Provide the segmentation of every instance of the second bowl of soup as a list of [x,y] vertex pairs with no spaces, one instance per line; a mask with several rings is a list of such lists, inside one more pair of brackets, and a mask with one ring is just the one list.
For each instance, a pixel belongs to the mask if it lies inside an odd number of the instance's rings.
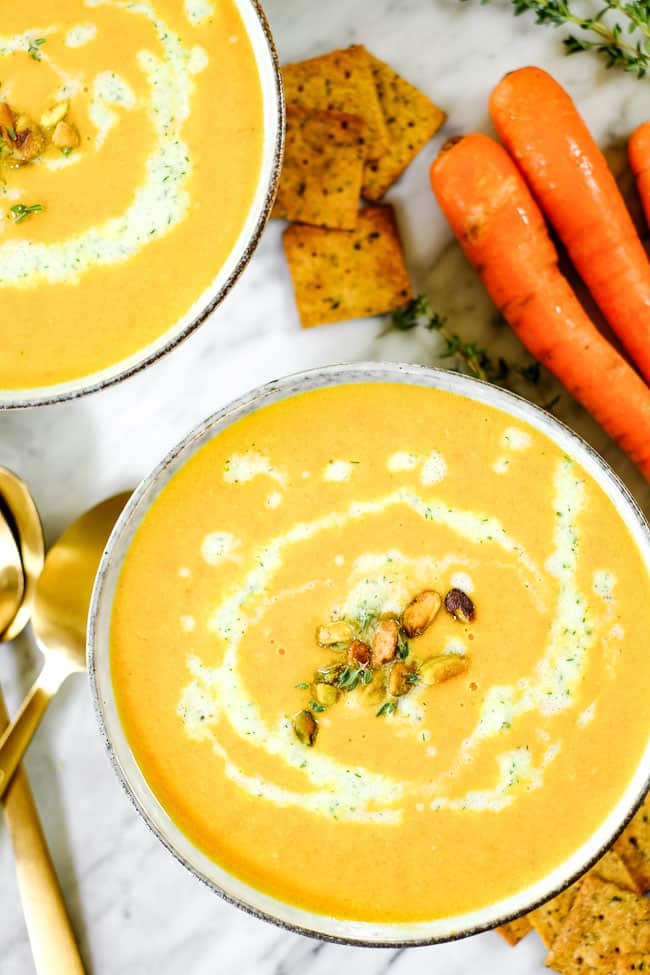
[[512,395],[464,377],[409,366],[331,367],[271,384],[218,414],[182,443],[136,493],[116,529],[100,570],[90,634],[91,670],[102,725],[122,781],[156,833],[196,874],[249,909],[317,935],[377,944],[436,941],[490,926],[550,895],[598,857],[644,793],[650,766],[646,704],[650,693],[650,552],[647,525],[620,483],[591,449],[549,415]]
[[153,0],[147,3],[24,0],[4,7],[0,35],[0,296],[3,312],[0,324],[0,407],[30,405],[80,394],[127,375],[163,353],[195,327],[223,297],[249,259],[269,213],[279,169],[283,134],[283,102],[274,49],[263,14],[254,0]]

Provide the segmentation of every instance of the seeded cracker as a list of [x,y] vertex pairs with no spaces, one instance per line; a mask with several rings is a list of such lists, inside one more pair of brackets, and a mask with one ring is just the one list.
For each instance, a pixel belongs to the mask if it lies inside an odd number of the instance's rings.
[[284,88],[287,105],[296,105],[309,109],[336,111],[359,116],[365,119],[367,126],[367,158],[378,158],[387,150],[389,142],[387,129],[370,67],[369,56],[363,46],[357,45],[297,63],[285,65],[282,69]]
[[650,954],[628,953],[630,954],[619,954],[613,953],[607,957],[608,972],[612,975],[636,975],[636,973],[643,973],[643,975],[650,975]]
[[363,168],[366,155],[365,135],[366,123],[362,118],[344,113],[307,109],[290,104],[287,108],[287,122],[284,160],[273,216],[299,222],[338,229],[350,229],[356,226]]
[[650,892],[650,796],[647,796],[642,806],[616,842],[615,849],[624,861],[628,869],[642,892]]
[[532,929],[527,917],[520,917],[520,918],[501,926],[496,929],[499,934],[513,947],[517,945]]
[[[545,946],[550,949],[565,921],[578,892],[581,880],[551,900],[539,907],[528,915],[531,923],[541,938]],[[619,887],[628,891],[637,892],[638,888],[622,860],[614,850],[609,850],[590,871],[592,875],[604,881],[615,884]]]
[[378,158],[367,162],[364,173],[362,193],[365,198],[371,201],[378,201],[406,168],[417,154],[439,129],[446,119],[446,114],[422,92],[406,81],[386,64],[369,53],[370,65],[387,128],[389,142],[387,150]]
[[570,912],[544,963],[563,975],[610,975],[611,970],[606,961],[607,956],[613,953],[650,952],[650,901],[638,895],[623,890],[590,875],[582,882]]
[[367,207],[360,211],[356,229],[351,231],[335,231],[293,224],[284,233],[284,246],[294,286],[301,325],[305,327],[385,313],[402,306],[412,295],[392,206]]

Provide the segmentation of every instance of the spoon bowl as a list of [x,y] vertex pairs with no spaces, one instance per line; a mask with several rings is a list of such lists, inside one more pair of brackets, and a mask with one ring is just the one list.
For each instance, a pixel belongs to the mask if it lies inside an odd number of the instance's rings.
[[4,512],[18,548],[23,582],[23,590],[20,604],[10,623],[4,630],[0,619],[0,639],[6,641],[13,640],[25,627],[30,620],[32,604],[37,582],[43,568],[44,556],[44,536],[39,514],[27,485],[15,474],[6,468],[0,467],[0,512]]
[[22,562],[17,542],[6,518],[0,509],[0,640],[12,624],[21,605],[25,589]]
[[36,585],[32,615],[33,628],[37,643],[45,658],[44,666],[15,719],[0,740],[0,799],[4,793],[48,705],[66,679],[73,674],[84,671],[86,666],[86,626],[94,580],[102,554],[116,520],[130,495],[123,493],[108,499],[86,512],[65,531],[46,556],[42,573]]

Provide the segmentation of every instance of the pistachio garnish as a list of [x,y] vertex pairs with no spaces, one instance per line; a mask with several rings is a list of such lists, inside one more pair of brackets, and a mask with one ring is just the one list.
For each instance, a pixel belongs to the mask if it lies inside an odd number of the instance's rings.
[[316,636],[318,644],[322,647],[331,647],[337,645],[348,645],[351,641],[353,637],[353,633],[349,624],[343,621],[339,621],[325,626],[318,626]]
[[[410,638],[419,637],[428,629],[437,615],[443,602],[441,595],[431,588],[418,593],[405,608],[400,620],[387,613],[382,615],[379,607],[362,604],[357,617],[338,620],[317,628],[316,637],[319,645],[337,654],[329,665],[317,668],[310,682],[297,683],[295,688],[311,691],[307,709],[298,713],[292,721],[298,740],[312,746],[318,730],[318,724],[314,716],[334,706],[342,695],[353,693],[361,694],[364,702],[377,708],[376,715],[381,716],[395,713],[401,698],[412,690],[414,685],[431,686],[439,684],[467,671],[470,665],[469,659],[460,653],[443,653],[429,658],[421,663],[411,655]],[[458,620],[471,623],[475,615],[474,604],[467,594],[456,588],[451,588],[444,599],[446,610]]]
[[434,620],[441,606],[442,602],[440,595],[435,590],[424,590],[414,597],[404,611],[402,619],[402,626],[408,637],[416,637],[422,635]]
[[452,588],[447,594],[445,598],[445,609],[457,620],[466,623],[470,622],[474,619],[475,613],[475,608],[473,602],[467,594],[458,588]]
[[379,622],[372,641],[372,660],[375,665],[380,665],[389,662],[395,658],[397,651],[399,635],[399,627],[397,622],[392,619],[387,619]]
[[13,139],[13,158],[20,163],[30,162],[41,154],[45,148],[45,138],[39,127],[26,115],[22,115],[17,118],[15,126],[15,139]]
[[314,688],[314,695],[317,702],[324,707],[330,707],[335,704],[339,696],[339,692],[335,686],[327,683],[317,683]]
[[346,656],[348,664],[365,667],[370,664],[372,657],[372,652],[370,646],[362,640],[354,639],[348,648]]
[[384,700],[386,696],[386,690],[383,669],[379,668],[370,672],[371,676],[371,680],[367,683],[362,684],[361,693],[362,693],[364,702],[370,705],[374,705],[378,704]]
[[453,677],[466,672],[469,667],[469,659],[463,655],[449,653],[436,656],[429,658],[422,663],[419,670],[420,679],[424,685],[431,686],[442,683]]
[[344,664],[336,664],[329,666],[321,667],[316,670],[314,677],[314,682],[317,684],[325,684],[332,685],[336,684],[344,668]]
[[11,132],[15,133],[15,122],[13,113],[9,105],[5,102],[0,101],[0,135],[4,138],[11,138]]
[[293,719],[293,729],[297,738],[303,745],[312,746],[316,738],[318,731],[318,724],[310,710],[302,710],[295,715]]
[[407,678],[413,673],[408,666],[401,661],[397,661],[392,667],[389,674],[388,687],[389,693],[394,697],[402,696],[410,690],[411,682]]
[[55,105],[41,116],[40,123],[43,128],[53,128],[61,121],[65,118],[69,110],[69,101],[61,101]]
[[59,121],[54,130],[52,137],[52,144],[57,148],[71,150],[77,148],[80,143],[80,138],[77,129],[67,121]]

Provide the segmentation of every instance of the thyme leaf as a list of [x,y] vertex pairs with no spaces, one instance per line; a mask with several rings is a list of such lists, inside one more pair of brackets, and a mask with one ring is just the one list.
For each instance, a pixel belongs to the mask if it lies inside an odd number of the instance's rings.
[[[457,333],[448,328],[446,318],[434,311],[427,295],[420,294],[405,305],[391,314],[388,330],[409,331],[418,327],[439,333],[446,344],[440,358],[453,358],[456,362],[455,368],[459,371],[465,372],[477,378],[497,385],[508,386],[508,380],[518,377],[533,386],[539,386],[541,377],[541,367],[539,362],[534,361],[524,366],[512,366],[502,357],[494,358],[481,346],[475,342],[465,340]],[[550,411],[560,397],[556,397],[542,406]]]
[[33,39],[30,43],[27,50],[31,58],[36,61],[41,61],[42,58],[40,48],[46,43],[46,38],[42,37]]
[[[572,5],[572,0],[511,0],[515,17],[529,12],[534,15],[536,23],[556,27],[570,26],[571,30],[563,39],[565,54],[571,54],[593,51],[605,60],[607,68],[618,67],[643,79],[650,68],[650,5],[647,0],[591,0],[579,9]],[[479,0],[483,5],[490,0]]]
[[30,206],[27,206],[23,204],[16,204],[10,207],[10,211],[12,215],[14,223],[18,224],[29,218],[32,214],[45,210],[44,205],[37,203]]
[[380,717],[385,715],[392,714],[395,712],[397,706],[395,702],[391,701],[384,702],[376,712],[376,716]]

